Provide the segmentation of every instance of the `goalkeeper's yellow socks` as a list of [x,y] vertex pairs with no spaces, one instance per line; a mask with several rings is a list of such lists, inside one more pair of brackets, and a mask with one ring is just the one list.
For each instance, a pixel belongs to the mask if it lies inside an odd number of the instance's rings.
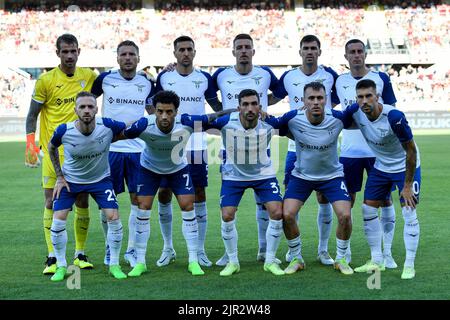
[[53,217],[53,211],[54,210],[45,208],[44,211],[43,222],[45,239],[47,246],[49,256],[53,256],[54,249],[53,248],[50,229],[52,229],[51,228]]
[[74,224],[75,234],[76,250],[84,253],[90,219],[89,214],[89,208],[80,208],[75,205],[75,215]]

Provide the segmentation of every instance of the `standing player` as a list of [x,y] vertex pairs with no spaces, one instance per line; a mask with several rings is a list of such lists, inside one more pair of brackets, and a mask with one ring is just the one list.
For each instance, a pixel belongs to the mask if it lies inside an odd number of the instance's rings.
[[266,234],[266,244],[264,270],[276,275],[285,275],[276,261],[276,252],[280,242],[283,227],[282,214],[282,200],[280,190],[272,163],[267,151],[274,130],[270,125],[259,120],[261,108],[259,95],[257,91],[250,89],[244,89],[239,94],[238,98],[239,104],[238,111],[218,119],[206,127],[220,129],[227,155],[222,168],[222,183],[220,201],[222,219],[221,232],[229,261],[224,269],[220,272],[220,276],[229,276],[240,271],[238,256],[238,236],[236,228],[235,216],[240,201],[246,189],[252,188],[269,213],[269,223]]
[[289,130],[290,136],[295,138],[297,158],[294,169],[292,170],[283,203],[283,209],[284,229],[290,251],[293,259],[285,270],[285,274],[291,274],[305,268],[305,264],[301,254],[301,240],[296,218],[299,211],[313,191],[319,191],[331,202],[338,219],[338,225],[336,231],[336,243],[337,251],[334,267],[346,276],[354,273],[346,260],[345,255],[352,230],[350,197],[346,188],[342,164],[338,162],[337,143],[339,134],[344,127],[348,127],[351,121],[345,122],[342,113],[334,110],[326,111],[326,90],[324,85],[318,82],[312,82],[304,86],[304,97],[305,111],[297,109],[289,112],[279,118],[270,117],[265,120],[276,129]]
[[[130,124],[144,116],[145,109],[150,110],[150,98],[153,94],[153,83],[143,75],[135,73],[140,60],[139,53],[139,47],[132,41],[127,40],[120,43],[117,48],[117,59],[120,69],[102,73],[95,81],[91,91],[97,97],[103,94],[103,101],[102,112],[105,117]],[[128,225],[129,229],[127,249],[124,258],[133,268],[136,262],[136,255],[134,247],[135,224],[138,207],[136,192],[137,176],[139,168],[140,155],[145,144],[139,138],[114,142],[110,147],[109,160],[112,172],[115,172],[112,176],[115,194],[117,195],[125,191],[125,183],[127,184],[131,205]],[[101,218],[105,239],[108,232],[108,223],[103,210],[100,210]],[[109,251],[107,245],[104,264],[109,265]]]
[[[119,258],[123,234],[123,230],[118,211],[118,206],[110,176],[110,169],[108,161],[108,151],[111,143],[126,127],[125,123],[117,122],[107,118],[95,119],[98,110],[95,96],[88,92],[80,92],[75,99],[75,111],[79,120],[62,124],[57,127],[48,146],[48,153],[56,173],[57,179],[53,194],[54,202],[54,216],[51,228],[51,237],[57,260],[57,270],[51,278],[52,281],[63,281],[67,272],[66,251],[67,239],[66,222],[68,214],[78,194],[83,193],[91,194],[108,219],[108,229],[107,240],[111,253],[111,259],[108,271],[117,279],[123,279],[127,276],[122,272],[119,263]],[[65,159],[62,169],[58,152],[59,145],[64,145],[64,153]]]
[[[125,136],[129,138],[140,137],[146,144],[141,156],[137,191],[139,208],[136,219],[136,234],[135,245],[137,253],[137,263],[128,275],[134,277],[142,275],[147,269],[145,259],[147,244],[150,234],[150,218],[152,204],[156,193],[160,186],[162,180],[166,178],[168,186],[175,195],[180,207],[183,221],[182,230],[188,249],[189,259],[188,271],[195,275],[203,275],[204,273],[199,264],[197,248],[198,242],[198,225],[194,210],[194,190],[188,167],[185,148],[194,129],[194,123],[189,115],[176,116],[180,102],[179,98],[173,91],[161,91],[153,97],[153,105],[155,109],[155,114],[141,118],[125,131]],[[212,121],[214,119],[204,116]],[[199,128],[203,128],[201,122]]]
[[[253,40],[249,34],[238,34],[233,41],[233,48],[232,52],[236,59],[236,65],[218,69],[213,75],[213,80],[216,87],[221,93],[221,99],[224,110],[234,108],[239,105],[238,98],[240,92],[245,89],[252,89],[257,91],[260,99],[260,103],[263,111],[266,111],[268,106],[280,101],[272,95],[268,95],[268,90],[275,90],[278,80],[269,68],[253,65],[252,61],[255,51],[253,44]],[[258,226],[258,236],[259,248],[257,256],[257,261],[265,261],[266,243],[266,233],[269,222],[269,214],[255,193],[256,206],[256,218]],[[229,260],[226,254],[215,263],[220,266],[224,266]]]
[[[29,166],[36,166],[38,158],[39,149],[35,144],[35,135],[38,117],[40,114],[40,130],[39,143],[44,154],[42,165],[42,185],[44,189],[45,203],[43,223],[45,239],[47,244],[48,254],[44,274],[53,274],[56,270],[56,260],[51,240],[50,229],[53,217],[53,208],[52,203],[53,191],[56,181],[56,175],[48,154],[47,146],[54,131],[59,124],[74,121],[77,117],[74,111],[75,97],[78,93],[84,90],[90,90],[97,75],[91,69],[76,67],[77,62],[80,51],[76,37],[70,34],[63,34],[56,40],[56,53],[60,60],[60,65],[52,70],[40,76],[37,81],[35,87],[26,121],[26,129],[27,137],[26,154],[32,157],[26,156],[25,164]],[[82,268],[92,269],[93,265],[88,261],[84,251],[89,223],[88,194],[80,194],[75,203],[75,219],[74,223],[76,247],[74,264]],[[62,147],[59,153],[61,162],[64,162]]]
[[[312,82],[319,82],[324,85],[326,94],[326,111],[330,111],[338,102],[334,87],[337,76],[336,72],[332,69],[318,64],[318,59],[321,54],[321,44],[319,39],[313,35],[306,35],[301,39],[299,52],[302,62],[302,66],[286,71],[281,77],[277,89],[273,94],[280,99],[289,96],[289,102],[291,110],[301,109],[304,105],[303,96],[305,85]],[[319,233],[318,260],[325,265],[332,265],[334,261],[330,256],[328,252],[328,242],[331,232],[333,212],[330,203],[318,191],[317,196],[319,204],[318,208],[317,223]],[[295,142],[290,140],[288,146],[288,152],[286,157],[285,170],[285,178],[284,183],[286,189],[288,185],[291,173],[294,168],[294,164],[297,158]],[[286,255],[286,261],[290,262],[292,258],[289,252]]]
[[378,209],[390,195],[393,185],[399,189],[403,217],[405,221],[404,228],[404,240],[406,251],[406,258],[401,279],[412,279],[415,275],[414,262],[419,241],[420,229],[416,211],[416,206],[419,200],[419,196],[421,180],[420,167],[420,156],[410,128],[404,114],[392,106],[380,103],[375,82],[369,79],[359,80],[356,86],[356,93],[357,103],[347,108],[344,114],[355,122],[375,155],[376,159],[373,169],[370,170],[366,184],[362,209],[364,221],[364,230],[371,252],[371,260],[361,267],[355,268],[355,272],[369,272],[377,269],[381,271],[385,269],[381,247],[382,239],[382,231],[381,224],[378,218]]
[[[181,36],[174,40],[174,55],[177,62],[174,70],[161,72],[157,77],[155,93],[164,90],[174,91],[180,98],[179,114],[201,115],[205,114],[205,100],[210,104],[214,111],[220,111],[222,108],[212,84],[212,78],[208,73],[194,68],[193,61],[196,54],[194,41],[189,36]],[[207,146],[206,133],[196,132],[191,137],[186,147],[190,173],[195,190],[195,196],[194,209],[198,224],[198,260],[200,265],[208,267],[213,265],[206,255],[204,247],[207,229],[207,217],[206,194],[205,189],[208,184]],[[167,186],[167,181],[163,181],[158,194],[158,206],[160,226],[164,242],[164,247],[160,259],[156,262],[157,266],[165,266],[175,259],[176,254],[172,244],[172,192]]]
[[[347,42],[345,46],[345,57],[349,64],[350,72],[340,75],[336,81],[336,92],[339,98],[343,110],[350,106],[356,102],[356,83],[362,79],[371,79],[376,83],[377,93],[380,98],[380,103],[385,103],[391,105],[395,105],[396,100],[389,77],[386,73],[372,71],[366,66],[365,61],[367,54],[364,43],[360,40],[356,39],[352,39]],[[343,130],[341,144],[340,161],[344,167],[344,172],[347,185],[352,201],[352,208],[356,198],[356,192],[362,191],[361,190],[363,180],[364,170],[368,173],[375,162],[375,155],[367,144],[364,138],[359,130]],[[390,198],[381,204],[381,221],[383,229],[383,253],[385,266],[388,268],[396,268],[397,266],[392,256],[391,250],[395,227],[395,209]],[[346,256],[347,260],[350,264],[351,258],[350,245],[349,250]]]

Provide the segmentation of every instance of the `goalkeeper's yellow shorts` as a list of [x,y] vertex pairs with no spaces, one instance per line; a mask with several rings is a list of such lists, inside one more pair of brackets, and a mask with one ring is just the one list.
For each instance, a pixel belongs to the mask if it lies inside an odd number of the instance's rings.
[[[56,174],[52,163],[48,154],[48,153],[44,152],[44,155],[42,159],[42,187],[46,189],[53,189],[56,183]],[[64,160],[64,156],[60,156],[60,163],[62,167]]]

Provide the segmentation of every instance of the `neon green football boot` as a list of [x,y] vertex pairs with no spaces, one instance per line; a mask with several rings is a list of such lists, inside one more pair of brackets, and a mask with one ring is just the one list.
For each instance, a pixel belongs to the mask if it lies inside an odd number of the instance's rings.
[[129,277],[138,277],[140,276],[147,271],[147,269],[146,264],[142,263],[137,263],[135,266],[128,274]]
[[126,279],[127,277],[127,276],[121,269],[120,265],[110,265],[109,268],[109,272],[114,278],[119,279]]
[[51,281],[58,282],[63,281],[67,272],[67,267],[58,267],[56,270],[56,271],[52,277],[51,276]]
[[233,263],[229,262],[224,269],[220,272],[220,276],[230,276],[235,273],[238,273],[240,270],[240,265],[237,263]]
[[198,262],[190,262],[188,266],[188,270],[191,274],[195,276],[204,275],[204,272],[201,268]]

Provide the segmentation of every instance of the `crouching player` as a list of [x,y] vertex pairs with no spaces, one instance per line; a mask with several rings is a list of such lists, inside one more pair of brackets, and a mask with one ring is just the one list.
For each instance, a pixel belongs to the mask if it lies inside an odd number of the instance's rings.
[[[117,201],[113,189],[108,158],[110,144],[121,136],[121,132],[125,129],[126,125],[122,122],[117,122],[107,118],[95,118],[98,111],[95,96],[87,92],[81,92],[76,96],[75,109],[78,120],[60,125],[55,131],[48,145],[49,155],[57,176],[56,184],[53,194],[53,202],[54,214],[51,229],[51,237],[57,261],[57,268],[55,274],[51,277],[51,281],[63,281],[67,271],[66,252],[67,237],[66,224],[67,217],[79,193],[89,193],[104,212],[108,221],[108,228],[107,241],[110,248],[111,256],[109,271],[116,279],[123,279],[127,277],[121,270],[119,263],[119,256],[122,242],[123,230],[119,215]],[[64,163],[62,167],[59,159],[58,148],[61,144],[64,148]]]

